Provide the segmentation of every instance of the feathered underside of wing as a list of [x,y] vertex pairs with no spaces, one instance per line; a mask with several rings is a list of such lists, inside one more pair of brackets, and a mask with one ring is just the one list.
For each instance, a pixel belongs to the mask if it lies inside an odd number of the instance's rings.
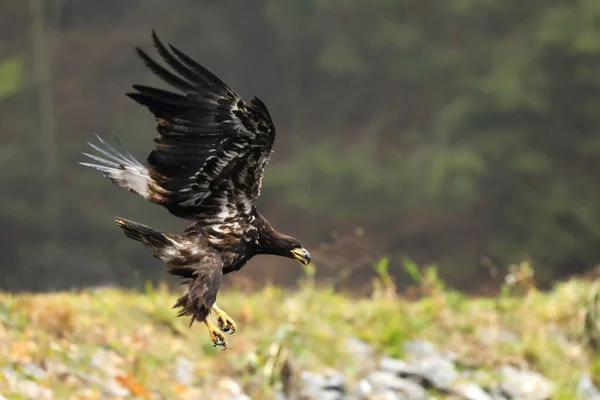
[[249,103],[245,102],[214,74],[173,46],[165,47],[153,31],[154,47],[173,72],[163,67],[137,47],[137,52],[151,71],[168,84],[179,90],[181,94],[142,85],[134,85],[135,92],[126,94],[138,103],[146,106],[156,119],[159,136],[155,140],[156,144],[147,159],[150,176],[158,186],[154,197],[173,214],[185,218],[210,223],[218,223],[241,218],[249,218],[259,195],[264,168],[270,157],[275,136],[275,129],[268,111],[264,104],[256,97]]

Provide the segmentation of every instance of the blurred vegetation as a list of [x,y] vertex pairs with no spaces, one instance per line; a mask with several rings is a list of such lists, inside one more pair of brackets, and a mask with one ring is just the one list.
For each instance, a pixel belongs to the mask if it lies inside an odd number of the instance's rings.
[[[329,239],[330,230],[349,231],[360,225],[378,256],[406,254],[422,263],[437,263],[448,284],[474,289],[487,277],[487,267],[501,269],[527,258],[536,268],[542,285],[559,276],[583,271],[600,260],[600,3],[593,0],[569,1],[463,0],[449,1],[329,1],[319,0],[157,1],[32,0],[0,3],[0,139],[0,183],[2,190],[0,217],[3,286],[7,288],[51,288],[108,281],[131,284],[161,274],[161,266],[138,246],[120,235],[113,223],[113,215],[122,215],[164,229],[182,229],[183,223],[76,165],[93,133],[118,136],[141,159],[148,152],[154,132],[150,115],[122,96],[131,83],[156,83],[133,54],[135,44],[150,49],[149,31],[154,26],[161,36],[201,61],[245,97],[255,93],[266,102],[279,128],[276,151],[265,177],[261,209],[280,229],[297,235],[309,248]],[[390,272],[409,279],[397,257],[391,257]],[[274,268],[251,272],[289,281]],[[366,262],[351,279],[361,280],[372,271]],[[51,120],[45,96],[51,95]],[[326,265],[329,259],[323,256],[316,265]]]
[[[220,292],[219,303],[237,322],[240,331],[227,339],[230,347],[224,352],[212,346],[204,326],[196,324],[189,329],[187,319],[177,317],[172,307],[177,295],[162,285],[147,284],[143,291],[135,291],[112,288],[88,289],[76,292],[12,295],[0,292],[0,370],[11,369],[52,391],[56,397],[84,396],[95,399],[109,388],[120,385],[141,398],[150,398],[149,393],[168,398],[217,397],[221,378],[234,378],[243,383],[245,392],[256,398],[271,398],[274,391],[286,390],[303,370],[317,371],[330,367],[342,372],[353,385],[370,361],[348,344],[348,338],[362,339],[374,349],[373,362],[380,354],[403,358],[403,342],[415,339],[429,340],[442,351],[454,353],[458,369],[479,372],[472,377],[484,388],[493,382],[501,365],[515,365],[540,372],[554,382],[553,399],[575,399],[581,376],[590,376],[596,383],[600,382],[600,360],[594,338],[598,337],[597,303],[598,286],[585,280],[574,279],[558,284],[549,292],[538,291],[529,279],[519,278],[527,266],[515,266],[512,279],[506,278],[508,289],[491,298],[469,297],[450,289],[436,276],[435,267],[409,267],[416,278],[411,292],[419,294],[411,300],[408,293],[401,297],[392,289],[395,280],[387,274],[383,259],[377,268],[373,295],[356,299],[314,284],[309,271],[293,291],[270,285],[259,291],[229,290]],[[181,357],[189,360],[190,382],[179,382],[174,378]],[[7,396],[11,395],[7,372],[0,380]],[[43,374],[32,375],[32,365],[42,369]]]

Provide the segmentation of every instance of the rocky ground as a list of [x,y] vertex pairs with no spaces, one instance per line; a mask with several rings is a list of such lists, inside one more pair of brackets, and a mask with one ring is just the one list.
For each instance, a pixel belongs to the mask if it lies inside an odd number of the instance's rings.
[[[425,340],[414,340],[405,343],[404,350],[407,356],[403,359],[384,356],[377,358],[369,345],[357,339],[348,339],[348,345],[362,362],[361,378],[351,383],[339,370],[331,369],[319,373],[306,370],[299,373],[290,392],[278,391],[273,394],[276,400],[405,400],[450,399],[481,400],[541,400],[553,398],[554,386],[553,381],[536,372],[508,365],[502,366],[493,371],[458,367],[454,354],[440,352],[433,343]],[[17,370],[6,365],[2,370],[4,386],[2,390],[5,394],[0,399],[54,399],[53,390],[43,383],[51,376],[73,382],[73,386],[89,385],[89,389],[81,389],[72,397],[81,399],[96,398],[162,397],[153,395],[117,366],[123,361],[113,351],[99,350],[91,359],[92,366],[96,371],[90,374],[71,370],[64,365],[48,363],[42,366],[31,362],[23,365]],[[221,377],[211,389],[193,389],[196,374],[193,361],[180,355],[174,362],[173,381],[181,387],[178,399],[252,400],[251,396],[245,393],[239,380]],[[580,377],[577,389],[578,399],[600,399],[600,392],[586,375]]]
[[147,290],[144,294],[107,288],[82,292],[16,296],[0,293],[0,399],[63,400],[121,399],[242,400],[252,399],[301,400],[352,400],[449,399],[487,400],[600,399],[597,383],[600,362],[585,336],[591,293],[598,293],[591,283],[571,281],[548,293],[533,291],[528,294],[495,299],[471,299],[442,290],[414,302],[382,295],[367,299],[354,299],[309,285],[291,293],[276,287],[255,293],[231,292],[221,299],[241,329],[229,338],[229,349],[224,352],[211,346],[202,326],[188,327],[185,320],[176,318],[171,307],[177,294],[164,290]]
[[[552,381],[537,372],[508,365],[500,367],[493,371],[467,368],[458,368],[455,355],[438,351],[435,345],[425,340],[416,340],[405,343],[406,358],[402,359],[384,356],[372,362],[372,366],[356,384],[350,385],[341,373],[334,370],[324,374],[317,374],[306,371],[301,374],[301,389],[299,395],[291,398],[311,400],[333,400],[354,399],[358,400],[453,399],[478,400],[540,400],[552,398],[554,386]],[[600,399],[600,393],[594,386],[589,377],[582,376],[579,393],[583,399]],[[364,352],[368,352],[368,345],[357,342]],[[281,399],[288,398],[282,395]]]

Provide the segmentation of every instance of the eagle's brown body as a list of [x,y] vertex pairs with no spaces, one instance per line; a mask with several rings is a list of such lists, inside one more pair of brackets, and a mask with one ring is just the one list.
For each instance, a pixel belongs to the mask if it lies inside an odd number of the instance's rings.
[[102,156],[85,154],[99,164],[80,163],[98,170],[118,185],[164,207],[173,215],[193,221],[183,234],[162,233],[141,224],[120,218],[115,220],[127,236],[145,244],[155,256],[165,262],[170,273],[181,277],[188,290],[174,305],[181,308],[179,315],[189,315],[192,321],[201,321],[207,324],[214,344],[226,346],[224,338],[207,319],[211,309],[217,313],[222,331],[235,330],[233,322],[216,304],[216,297],[223,275],[240,269],[256,254],[272,254],[297,259],[305,264],[310,262],[310,255],[295,238],[277,232],[257,210],[264,168],[270,158],[275,137],[275,128],[266,106],[256,97],[248,104],[217,77],[181,51],[172,46],[167,49],[153,32],[154,45],[161,57],[176,73],[171,72],[158,64],[139,48],[138,53],[148,68],[164,81],[179,90],[181,94],[141,85],[134,85],[135,92],[127,95],[150,110],[156,119],[158,136],[144,166],[125,150],[117,151],[98,137],[101,146],[90,144]]

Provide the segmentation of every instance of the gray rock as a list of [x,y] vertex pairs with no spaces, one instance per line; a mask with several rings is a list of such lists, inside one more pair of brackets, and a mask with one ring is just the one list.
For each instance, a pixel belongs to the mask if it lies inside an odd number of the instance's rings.
[[345,397],[345,379],[339,372],[331,372],[324,376],[308,371],[303,371],[300,376],[300,381],[301,385],[300,392],[300,398],[304,400],[343,400]]
[[418,375],[419,371],[419,368],[404,361],[404,360],[388,357],[387,356],[380,359],[379,367],[381,370],[404,376],[411,375]]
[[404,343],[404,351],[410,355],[414,356],[418,358],[426,357],[431,356],[439,356],[439,352],[433,343],[425,340],[418,339],[416,340],[408,341]]
[[243,393],[241,394],[235,395],[231,395],[233,396],[228,400],[253,400],[251,397]]
[[377,367],[377,358],[374,349],[367,343],[359,339],[353,337],[345,338],[345,344],[344,351],[347,355],[352,363],[351,366],[355,369],[358,375],[363,376],[370,371]]
[[96,369],[103,372],[106,376],[114,376],[123,374],[122,370],[118,368],[118,364],[122,363],[122,358],[117,354],[115,352],[102,349],[95,352],[90,361],[90,365]]
[[346,392],[346,380],[343,374],[338,371],[333,370],[328,372],[325,378],[325,388],[328,390],[337,390],[341,392]]
[[372,385],[374,393],[390,390],[399,394],[407,396],[411,399],[418,400],[424,400],[428,398],[427,391],[422,387],[413,381],[408,379],[402,378],[390,372],[376,371],[369,374],[366,379]]
[[19,379],[19,376],[17,372],[12,367],[6,366],[2,368],[2,373],[9,386],[10,387],[14,386]]
[[109,378],[105,380],[101,379],[95,374],[88,374],[84,372],[74,370],[70,372],[71,375],[76,377],[89,385],[93,385],[102,391],[104,395],[115,397],[125,397],[130,395],[130,391],[126,388],[122,387],[117,380],[113,378]]
[[554,387],[552,382],[540,374],[529,370],[522,370],[509,366],[504,366],[500,372],[501,376],[500,385],[501,390],[513,398],[532,400],[543,400],[551,398]]
[[459,373],[453,362],[437,354],[417,358],[411,364],[403,360],[387,357],[383,357],[380,362],[380,370],[389,372],[402,377],[416,376],[426,380],[433,386],[439,389],[445,390],[449,390],[459,377]]
[[187,358],[182,356],[178,356],[175,362],[175,367],[174,376],[176,381],[180,384],[187,385],[191,385],[194,381],[194,365],[192,361]]
[[374,392],[374,389],[372,384],[366,379],[362,379],[357,383],[355,391],[355,397],[359,399],[363,399],[370,395],[370,394]]
[[484,390],[479,386],[473,383],[467,383],[465,384],[458,385],[454,388],[454,392],[461,396],[464,400],[495,400],[489,393]]
[[418,361],[419,374],[435,387],[444,390],[449,390],[458,378],[459,374],[453,362],[441,357],[431,356],[422,359]]
[[66,375],[70,373],[69,368],[65,365],[61,363],[49,360],[48,359],[45,363],[45,368],[47,372],[53,375],[60,376]]
[[321,391],[314,397],[301,397],[302,400],[345,400],[346,396],[342,393],[335,391]]
[[577,393],[580,395],[582,399],[587,400],[600,400],[600,392],[594,384],[589,376],[582,376],[579,381],[577,387]]
[[47,376],[47,372],[43,369],[37,365],[33,363],[28,363],[22,366],[22,372],[26,375],[34,379],[39,380],[43,379]]
[[490,395],[491,395],[493,400],[508,400],[501,392],[499,389],[495,388],[491,390],[490,391]]
[[309,371],[302,371],[300,375],[300,380],[304,383],[308,385],[313,386],[320,388],[324,386],[325,382],[325,378],[322,376],[313,372]]
[[374,393],[365,399],[368,400],[408,400],[409,398],[403,395],[399,395],[394,392],[390,390],[386,390]]
[[53,399],[53,393],[51,389],[42,386],[32,380],[24,379],[20,376],[16,370],[11,367],[6,366],[1,369],[4,381],[7,385],[8,390],[25,398],[35,400],[49,400]]
[[274,394],[274,400],[289,400],[286,394],[280,391],[276,391]]
[[366,359],[373,358],[374,352],[373,348],[368,344],[362,340],[354,337],[348,337],[345,341],[346,350],[352,354],[356,355],[359,359]]

